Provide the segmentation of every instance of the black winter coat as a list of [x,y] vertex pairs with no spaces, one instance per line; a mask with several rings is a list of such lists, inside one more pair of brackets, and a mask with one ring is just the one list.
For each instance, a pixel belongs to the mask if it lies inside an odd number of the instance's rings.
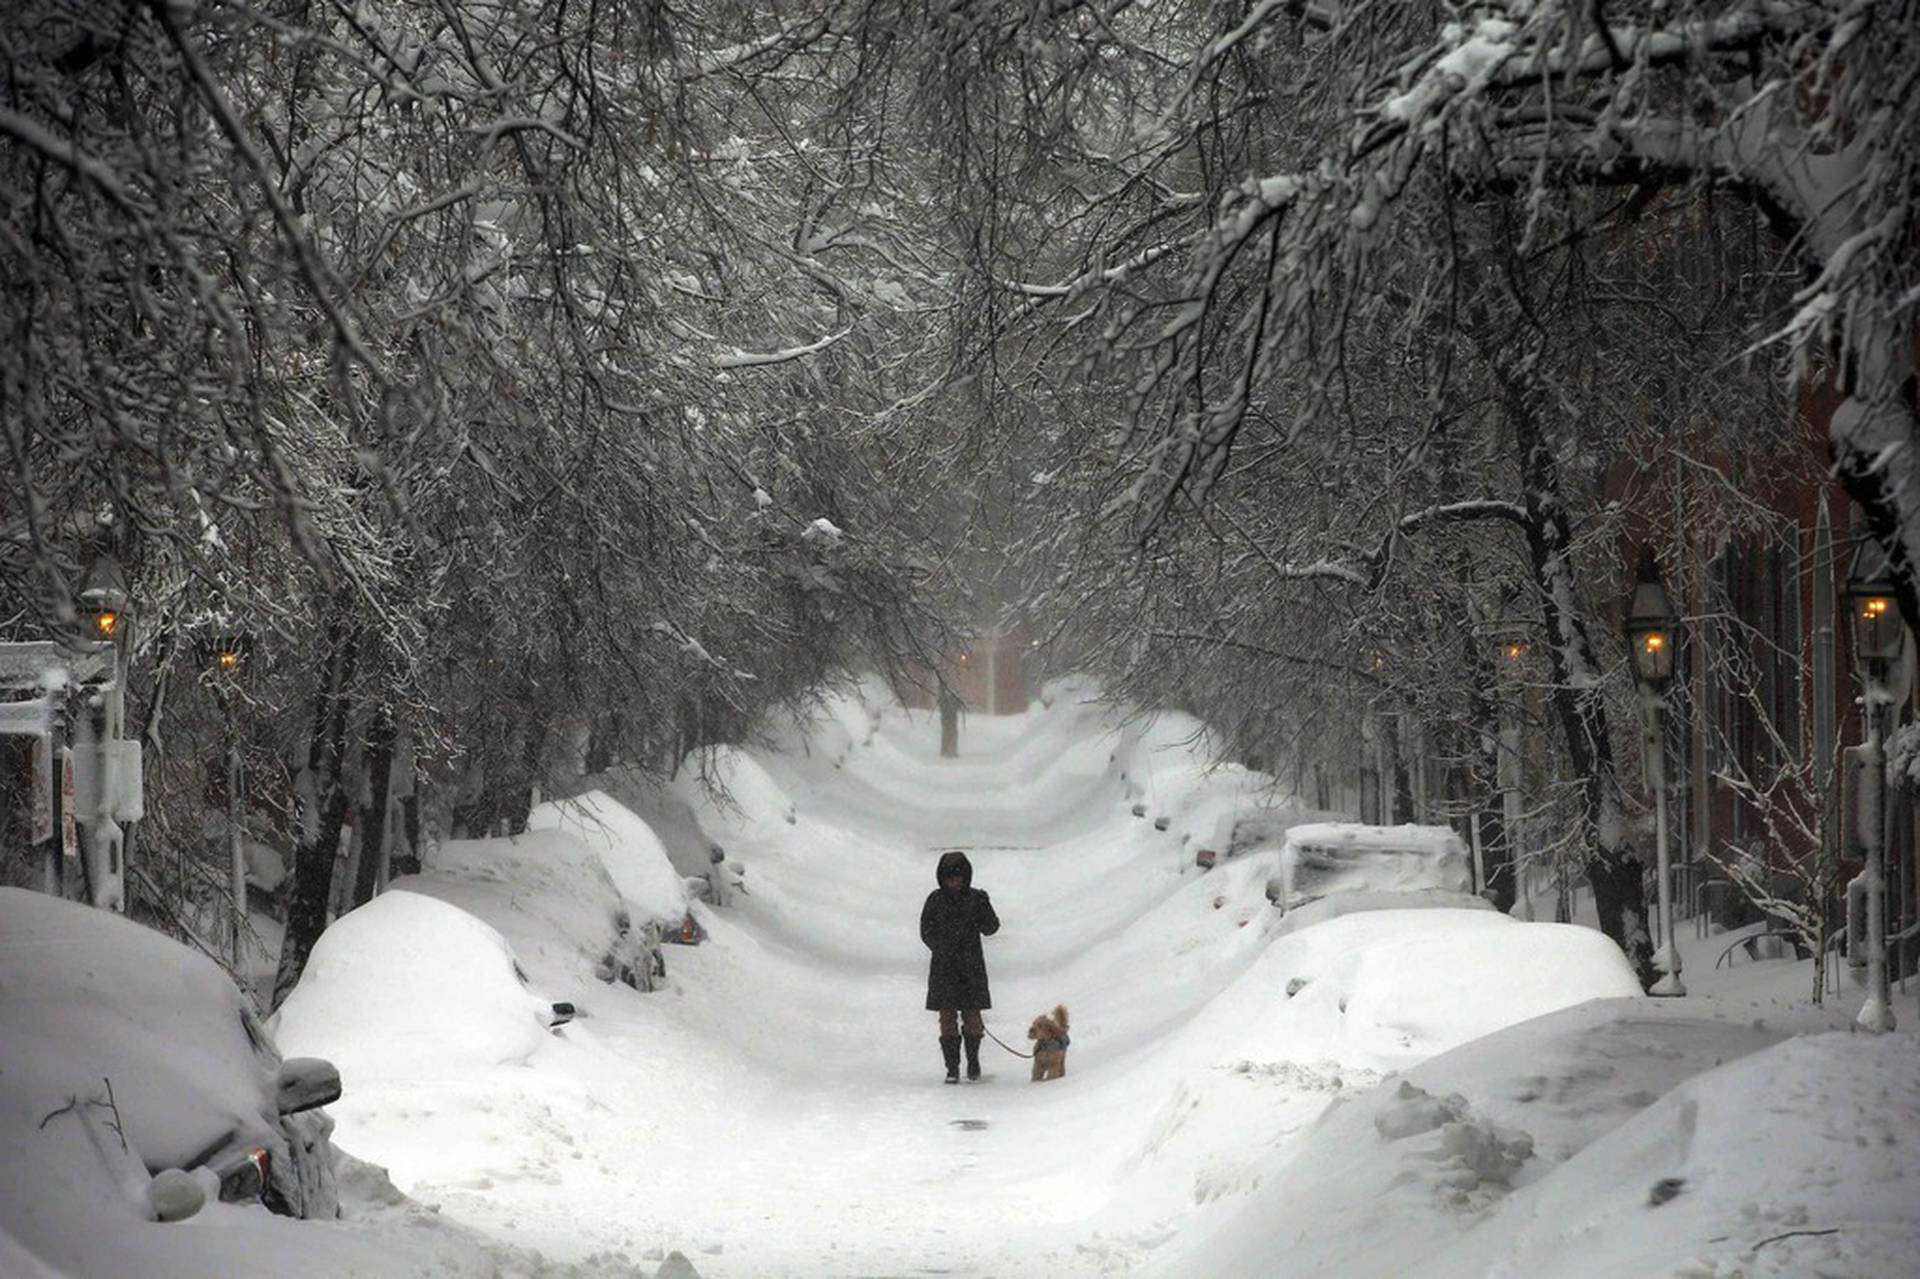
[[1001,925],[986,892],[971,888],[972,867],[964,855],[955,850],[942,855],[935,875],[941,880],[957,870],[964,884],[958,892],[949,891],[943,884],[928,896],[920,920],[921,939],[931,952],[926,1008],[931,1011],[981,1009],[992,1007],[980,938],[997,932]]

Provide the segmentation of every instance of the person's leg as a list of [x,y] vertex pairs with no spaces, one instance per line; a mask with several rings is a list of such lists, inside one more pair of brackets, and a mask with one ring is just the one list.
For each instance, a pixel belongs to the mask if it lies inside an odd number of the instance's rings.
[[984,1030],[983,1021],[979,1009],[967,1009],[962,1013],[962,1026],[966,1058],[968,1080],[978,1080],[981,1075],[979,1053]]
[[960,1056],[959,1016],[957,1010],[945,1009],[938,1012],[940,1044],[946,1072],[946,1083],[958,1083]]

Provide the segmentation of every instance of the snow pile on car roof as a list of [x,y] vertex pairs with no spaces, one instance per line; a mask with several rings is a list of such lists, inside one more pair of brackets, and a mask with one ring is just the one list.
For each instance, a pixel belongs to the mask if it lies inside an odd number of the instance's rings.
[[502,1273],[505,1251],[405,1201],[379,1208],[380,1221],[298,1221],[269,1214],[262,1206],[209,1202],[185,1224],[152,1221],[147,1168],[181,1164],[236,1128],[268,1144],[271,1160],[287,1157],[273,1118],[277,1053],[263,1040],[256,1044],[241,1021],[244,997],[211,959],[122,916],[44,894],[0,886],[0,1275],[13,1279],[138,1275],[143,1279],[192,1279],[266,1271],[291,1279],[417,1275],[480,1276]]
[[571,836],[595,851],[618,893],[631,908],[635,922],[653,921],[678,925],[688,908],[688,895],[681,874],[674,868],[663,842],[647,822],[602,790],[591,790],[579,795],[534,806],[528,817],[528,831],[553,830]]
[[[392,886],[449,903],[498,931],[534,981],[563,993],[598,988],[595,975],[621,931],[622,915],[634,930],[649,922],[677,928],[686,913],[685,895],[671,896],[667,887],[638,886],[655,899],[650,909],[631,903],[617,887],[604,858],[582,838],[556,830],[531,830],[522,835],[493,839],[447,841],[436,848],[422,873],[396,879]],[[627,843],[614,853],[636,853],[626,869],[632,879],[639,873],[637,847]],[[575,999],[577,993],[555,994],[556,998]]]
[[1445,826],[1415,824],[1379,825],[1351,822],[1331,821],[1300,824],[1290,829],[1287,837],[1294,843],[1335,848],[1376,849],[1425,853],[1438,857],[1458,849],[1460,842],[1457,833]]
[[1472,884],[1467,851],[1457,834],[1445,826],[1414,825],[1380,826],[1340,822],[1298,824],[1290,829],[1280,855],[1280,869],[1287,901],[1335,892],[1362,891],[1400,892],[1427,889],[1468,892]]
[[[1625,957],[1611,940],[1589,928],[1549,923],[1524,923],[1494,911],[1443,908],[1375,911],[1345,915],[1278,936],[1193,1021],[1194,1047],[1198,1052],[1329,1061],[1376,1070],[1393,1070],[1528,1019],[1593,999],[1638,995],[1640,988]],[[1263,917],[1277,934],[1280,922],[1270,909]]]
[[673,783],[673,789],[689,804],[707,835],[726,841],[769,824],[794,822],[795,816],[792,800],[763,766],[744,749],[735,746],[707,746],[689,755]]
[[334,922],[318,940],[302,978],[277,1014],[277,1039],[287,1054],[324,1056],[339,1066],[346,1094],[351,1096],[359,1079],[437,1073],[453,1067],[524,1061],[549,1041],[545,1018],[551,1004],[533,995],[517,973],[515,957],[498,930],[453,905],[400,886]]
[[[0,1132],[16,1134],[75,1096],[104,1095],[108,1079],[129,1141],[154,1166],[184,1161],[220,1133],[244,1126],[271,1128],[277,1118],[272,1050],[255,1047],[243,1022],[243,997],[217,964],[157,932],[110,912],[15,888],[0,888],[0,1113]],[[22,1163],[9,1151],[0,1160],[10,1176]],[[9,1199],[0,1176],[0,1200]]]

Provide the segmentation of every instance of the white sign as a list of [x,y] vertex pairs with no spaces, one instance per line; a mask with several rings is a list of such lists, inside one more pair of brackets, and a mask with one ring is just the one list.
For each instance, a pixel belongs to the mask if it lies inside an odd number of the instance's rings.
[[144,775],[142,742],[137,739],[119,739],[106,743],[114,761],[112,771],[115,793],[112,797],[111,815],[115,821],[125,823],[142,820],[144,816]]
[[30,786],[31,794],[31,818],[28,844],[40,844],[50,839],[54,831],[52,747],[51,736],[43,733],[33,737]]

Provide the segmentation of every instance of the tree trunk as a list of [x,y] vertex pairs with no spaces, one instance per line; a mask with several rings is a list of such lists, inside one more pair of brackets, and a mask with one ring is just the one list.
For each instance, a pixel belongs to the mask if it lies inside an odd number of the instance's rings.
[[958,751],[959,717],[960,698],[943,685],[938,696],[940,724],[940,753],[942,757],[957,757]]
[[514,785],[507,795],[500,797],[509,835],[519,835],[526,831],[532,805],[532,790],[537,783],[544,787],[546,774],[544,763],[548,756],[547,747],[552,717],[551,712],[543,710],[532,718],[528,724]]
[[1644,988],[1656,981],[1641,862],[1629,845],[1598,660],[1581,611],[1574,568],[1571,530],[1552,447],[1540,426],[1539,409],[1519,373],[1497,355],[1493,362],[1520,454],[1529,560],[1540,598],[1542,623],[1553,670],[1549,700],[1567,747],[1572,772],[1581,785],[1581,829],[1586,873],[1593,892],[1601,930],[1621,946]]
[[356,823],[360,836],[360,848],[351,900],[354,907],[366,904],[374,895],[379,882],[381,867],[387,853],[388,807],[393,760],[397,733],[390,711],[384,707],[375,714],[368,745],[369,801]]
[[420,782],[416,768],[411,793],[401,803],[402,827],[406,834],[408,850],[406,856],[394,859],[390,869],[392,877],[409,874],[418,874],[422,870],[421,835],[421,809],[419,793]]
[[340,621],[328,624],[328,674],[316,699],[307,769],[311,795],[298,802],[315,804],[314,821],[298,823],[302,834],[296,842],[287,923],[269,1007],[278,1008],[298,981],[315,943],[326,927],[337,850],[351,799],[343,775],[350,697],[358,644]]

